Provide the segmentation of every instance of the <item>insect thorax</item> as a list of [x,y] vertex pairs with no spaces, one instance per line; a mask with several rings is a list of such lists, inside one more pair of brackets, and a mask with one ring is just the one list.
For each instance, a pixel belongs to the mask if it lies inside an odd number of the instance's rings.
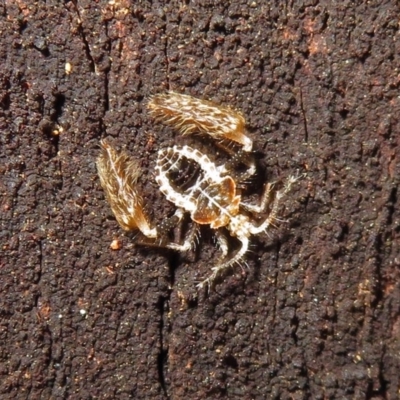
[[159,151],[156,167],[156,179],[161,191],[169,201],[191,213],[192,220],[200,224],[210,224],[212,228],[218,228],[228,224],[232,216],[236,215],[239,211],[240,196],[236,195],[236,184],[230,176],[222,176],[220,171],[208,157],[200,152],[187,146],[176,146]]

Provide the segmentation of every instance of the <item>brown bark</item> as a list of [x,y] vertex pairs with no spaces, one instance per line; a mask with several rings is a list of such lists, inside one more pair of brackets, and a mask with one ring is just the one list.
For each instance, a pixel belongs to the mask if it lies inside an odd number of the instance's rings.
[[[0,325],[0,398],[10,398],[263,399],[399,399],[400,386],[400,256],[399,249],[400,213],[398,194],[400,129],[399,67],[400,63],[399,10],[398,1],[342,2],[318,1],[135,1],[7,1],[0,5],[0,192],[1,196]],[[269,182],[298,172],[307,174],[285,203],[285,216],[289,221],[274,237],[258,237],[248,258],[249,270],[233,269],[208,296],[197,292],[195,284],[207,275],[218,255],[207,231],[196,254],[182,255],[134,246],[134,239],[119,228],[104,197],[95,168],[101,137],[137,156],[144,171],[141,182],[152,221],[160,221],[174,209],[159,194],[152,173],[157,150],[181,139],[170,129],[154,122],[145,109],[146,97],[171,89],[242,110]],[[113,238],[123,242],[120,250],[109,249]]]

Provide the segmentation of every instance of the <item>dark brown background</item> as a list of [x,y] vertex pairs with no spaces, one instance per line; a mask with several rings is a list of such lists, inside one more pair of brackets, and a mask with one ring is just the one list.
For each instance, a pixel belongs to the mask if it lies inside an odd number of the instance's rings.
[[[0,280],[0,398],[5,399],[127,399],[398,399],[400,395],[400,253],[399,246],[400,214],[398,194],[399,173],[400,59],[399,7],[397,1],[218,1],[49,1],[43,2],[7,0],[0,5],[1,249]],[[218,254],[205,232],[205,242],[195,255],[182,256],[144,248],[138,250],[117,225],[104,198],[94,166],[102,137],[138,157],[145,172],[142,181],[148,210],[155,222],[173,210],[158,193],[151,171],[158,149],[179,139],[172,130],[154,123],[146,112],[145,101],[148,95],[170,89],[242,109],[269,182],[297,172],[306,173],[286,202],[284,216],[290,221],[273,236],[255,239],[249,271],[233,270],[207,298],[194,285],[208,274]],[[120,251],[109,249],[113,238],[122,241]]]

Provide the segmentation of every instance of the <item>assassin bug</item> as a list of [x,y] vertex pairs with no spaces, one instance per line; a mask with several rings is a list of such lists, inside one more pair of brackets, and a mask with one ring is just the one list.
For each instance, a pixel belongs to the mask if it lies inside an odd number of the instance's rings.
[[[240,264],[249,250],[250,240],[252,236],[268,232],[277,222],[282,198],[289,190],[298,177],[290,176],[281,189],[276,190],[273,184],[267,183],[258,205],[246,202],[242,197],[242,183],[255,174],[255,166],[251,156],[253,142],[246,133],[244,116],[234,109],[173,92],[150,97],[148,105],[151,114],[156,120],[171,126],[184,135],[199,133],[215,139],[232,142],[241,148],[227,162],[218,164],[211,160],[209,156],[194,148],[186,145],[169,147],[159,150],[155,168],[155,178],[160,190],[166,198],[176,206],[176,213],[159,224],[151,224],[143,206],[143,198],[137,187],[137,181],[141,173],[136,161],[123,152],[118,152],[105,141],[101,141],[102,151],[97,160],[97,168],[101,183],[112,210],[120,226],[126,230],[139,230],[147,240],[143,243],[185,252],[191,249],[197,236],[198,225],[208,225],[213,229],[223,256],[212,269],[211,275],[202,281],[198,287],[209,286],[222,271],[236,264]],[[177,242],[169,239],[169,231],[182,222],[186,213],[191,217],[192,229],[183,242]],[[240,244],[239,249],[231,255],[229,236],[237,238]],[[246,170],[239,173],[235,169],[238,163],[246,165]],[[182,174],[183,170],[191,173]]]

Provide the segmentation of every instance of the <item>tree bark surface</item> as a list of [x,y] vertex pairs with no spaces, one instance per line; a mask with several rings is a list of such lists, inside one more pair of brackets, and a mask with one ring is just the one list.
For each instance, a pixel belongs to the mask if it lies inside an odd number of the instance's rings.
[[[400,399],[400,213],[398,188],[400,173],[400,55],[399,6],[397,1],[342,2],[320,1],[126,1],[4,1],[0,7],[0,398],[12,399]],[[143,170],[140,183],[151,222],[158,223],[175,211],[161,195],[153,178],[157,150],[183,141],[177,132],[154,121],[145,108],[149,95],[172,90],[242,110],[259,162],[258,176],[251,184],[255,202],[264,182],[276,182],[296,173],[303,175],[285,201],[282,216],[286,221],[273,233],[256,237],[246,258],[248,266],[232,268],[208,294],[195,288],[211,271],[219,256],[210,230],[204,230],[197,251],[184,255],[135,245],[135,235],[124,234],[113,217],[98,178],[95,165],[101,138],[134,155]]]

